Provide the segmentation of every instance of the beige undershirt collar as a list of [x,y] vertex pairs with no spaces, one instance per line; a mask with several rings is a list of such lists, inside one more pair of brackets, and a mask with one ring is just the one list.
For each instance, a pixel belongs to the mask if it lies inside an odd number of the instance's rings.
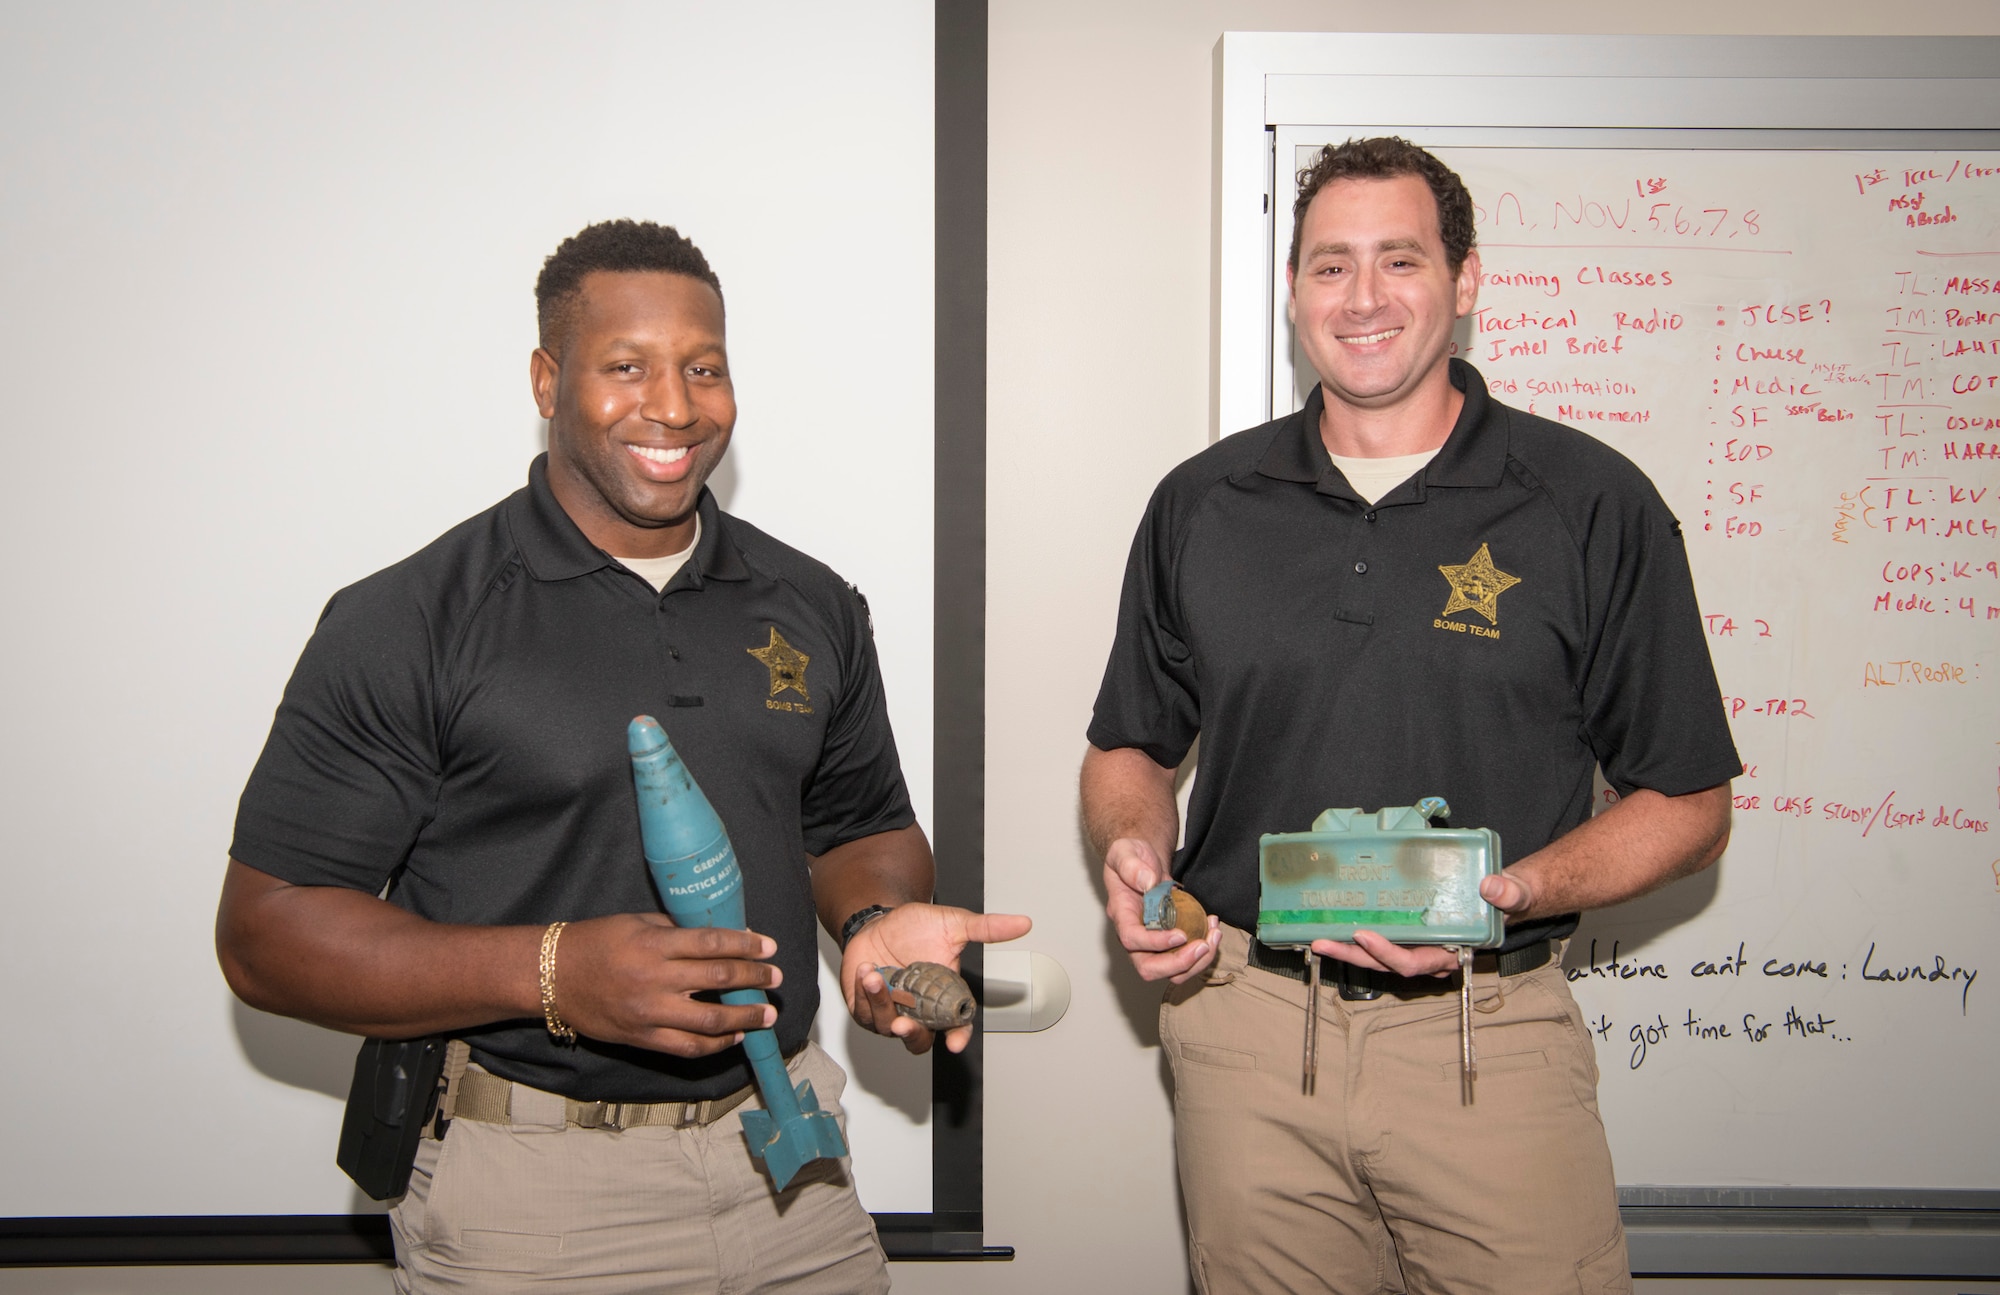
[[615,560],[647,581],[657,592],[661,592],[695,552],[701,537],[701,520],[697,513],[695,533],[688,545],[679,552],[662,557],[650,558],[616,557]]
[[1328,455],[1359,496],[1369,504],[1374,504],[1429,463],[1439,450],[1435,449],[1414,454],[1374,458]]

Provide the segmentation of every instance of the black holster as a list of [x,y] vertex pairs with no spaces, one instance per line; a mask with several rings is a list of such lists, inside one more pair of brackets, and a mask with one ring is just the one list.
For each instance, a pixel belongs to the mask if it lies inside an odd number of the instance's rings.
[[435,1035],[405,1040],[365,1039],[358,1053],[338,1144],[336,1163],[371,1199],[388,1200],[405,1193],[423,1131],[436,1113],[443,1088],[446,1036]]

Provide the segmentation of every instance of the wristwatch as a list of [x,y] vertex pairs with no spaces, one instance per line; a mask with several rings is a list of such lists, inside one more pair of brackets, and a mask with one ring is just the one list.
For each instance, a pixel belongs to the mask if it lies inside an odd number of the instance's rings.
[[849,916],[842,925],[839,934],[839,944],[843,951],[862,927],[891,911],[891,907],[877,904],[868,906],[858,910]]

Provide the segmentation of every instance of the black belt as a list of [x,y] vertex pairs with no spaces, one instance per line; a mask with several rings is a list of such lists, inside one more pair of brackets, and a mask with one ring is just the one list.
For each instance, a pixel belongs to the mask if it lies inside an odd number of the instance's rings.
[[[1421,996],[1456,992],[1456,985],[1451,977],[1406,977],[1392,973],[1376,971],[1322,956],[1322,980],[1338,987],[1341,999],[1349,1001],[1369,1001],[1388,993],[1402,997]],[[1504,978],[1544,967],[1552,957],[1552,941],[1546,939],[1502,952],[1476,951],[1472,965],[1476,972],[1496,972]],[[1271,948],[1254,939],[1250,940],[1248,965],[1302,982],[1306,980],[1305,950]]]

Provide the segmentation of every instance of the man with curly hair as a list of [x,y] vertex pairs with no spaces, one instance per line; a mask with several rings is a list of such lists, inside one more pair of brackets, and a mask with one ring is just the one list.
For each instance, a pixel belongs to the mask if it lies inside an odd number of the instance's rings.
[[[866,602],[828,568],[721,510],[704,484],[727,448],[735,419],[720,283],[699,249],[669,226],[619,220],[585,228],[548,258],[537,285],[540,334],[529,375],[550,448],[530,466],[528,486],[402,562],[334,595],[300,660],[240,806],[216,934],[228,983],[252,1006],[379,1038],[450,1035],[444,1105],[391,1212],[401,1290],[779,1291],[833,1295],[888,1289],[882,1252],[843,1163],[815,1162],[778,1193],[746,1147],[738,1113],[759,1103],[740,1043],[745,1031],[773,1026],[791,1069],[835,1112],[845,1076],[807,1037],[818,1004],[816,921],[844,943],[840,983],[855,1020],[922,1053],[932,1035],[895,1011],[877,965],[955,961],[967,941],[1018,937],[1027,919],[931,905],[932,855],[908,801],[887,717]],[[750,931],[678,929],[662,912],[643,860],[624,727],[638,713],[656,714],[729,828],[743,872]],[[725,1005],[714,990],[767,989],[773,1005]]]
[[[1713,863],[1727,841],[1736,755],[1721,708],[1677,522],[1636,467],[1590,437],[1493,402],[1476,370],[1451,357],[1454,323],[1474,309],[1479,279],[1471,200],[1459,178],[1434,156],[1398,138],[1330,145],[1301,176],[1288,266],[1289,314],[1320,382],[1299,412],[1227,438],[1173,470],[1154,494],[1130,554],[1114,646],[1090,729],[1081,789],[1087,833],[1103,856],[1109,918],[1141,976],[1170,982],[1160,1029],[1174,1072],[1177,1148],[1195,1282],[1202,1292],[1510,1292],[1630,1289],[1610,1159],[1596,1105],[1593,1045],[1564,979],[1560,952],[1581,911],[1625,900]],[[1504,946],[1473,961],[1480,1076],[1472,1105],[1461,1104],[1457,958],[1444,948],[1397,945],[1370,931],[1302,953],[1258,943],[1260,833],[1302,831],[1326,808],[1407,806],[1434,795],[1449,802],[1453,826],[1494,828],[1511,864],[1480,891],[1508,922]],[[1169,872],[1214,915],[1205,938],[1144,928],[1140,896]],[[1183,845],[1174,779],[1198,734],[1201,748]],[[1301,1085],[1301,1042],[1308,1010],[1319,1014],[1317,1085]],[[1593,820],[1592,771],[1599,765],[1622,799]],[[1308,1004],[1306,957],[1319,957],[1332,987]]]

